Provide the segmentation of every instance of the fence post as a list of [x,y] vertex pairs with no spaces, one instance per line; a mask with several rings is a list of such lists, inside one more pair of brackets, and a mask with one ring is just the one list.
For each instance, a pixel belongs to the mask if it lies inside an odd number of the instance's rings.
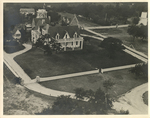
[[40,77],[38,76],[36,76],[36,81],[37,83],[40,82]]

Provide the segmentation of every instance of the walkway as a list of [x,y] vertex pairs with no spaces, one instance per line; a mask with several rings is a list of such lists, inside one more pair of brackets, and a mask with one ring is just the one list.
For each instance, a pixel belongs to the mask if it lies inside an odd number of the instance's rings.
[[[112,28],[116,28],[116,25],[112,26],[101,26],[89,27],[83,27],[86,29],[105,29]],[[127,27],[128,27],[129,24],[125,24],[127,25],[118,25],[118,28]]]
[[104,39],[99,37],[90,35],[84,34],[79,34],[84,37],[88,37],[100,40],[101,41],[105,40]]
[[89,32],[101,37],[102,38],[107,38],[107,36],[102,35],[99,33],[93,31],[89,29],[84,28],[85,31]]

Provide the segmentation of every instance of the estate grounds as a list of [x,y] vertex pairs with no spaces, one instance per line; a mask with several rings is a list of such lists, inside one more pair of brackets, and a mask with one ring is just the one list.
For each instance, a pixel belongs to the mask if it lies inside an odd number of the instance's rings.
[[38,48],[33,48],[29,51],[23,54],[16,57],[15,56],[15,60],[32,79],[33,79],[37,76],[43,77],[47,77],[59,75],[69,74],[74,73],[87,71],[92,70],[96,68],[100,69],[103,68],[107,68],[119,66],[134,64],[142,62],[141,61],[126,53],[122,51],[116,52],[117,53],[113,54],[113,58],[110,58],[110,53],[106,50],[102,48],[99,46],[101,42],[101,41],[93,39],[84,42],[84,46],[83,50],[77,51],[69,51],[67,52],[55,53],[51,55],[44,55],[44,51],[42,49]]

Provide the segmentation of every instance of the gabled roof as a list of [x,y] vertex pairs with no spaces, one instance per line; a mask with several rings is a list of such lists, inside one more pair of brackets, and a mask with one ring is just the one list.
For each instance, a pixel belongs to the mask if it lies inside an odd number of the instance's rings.
[[73,39],[73,34],[74,36],[75,32],[77,32],[77,36],[79,36],[79,32],[80,34],[78,27],[79,26],[57,26],[53,27],[49,27],[48,33],[49,33],[51,37],[55,38],[56,34],[58,33],[59,34],[59,38],[62,39],[66,33],[67,31],[68,33],[71,39],[72,37]]
[[67,17],[70,22],[69,25],[72,26],[79,25],[79,22],[75,14],[65,13],[67,12],[63,13],[65,12],[60,12],[59,15],[61,15],[61,19],[60,24],[63,18],[65,18],[66,19]]

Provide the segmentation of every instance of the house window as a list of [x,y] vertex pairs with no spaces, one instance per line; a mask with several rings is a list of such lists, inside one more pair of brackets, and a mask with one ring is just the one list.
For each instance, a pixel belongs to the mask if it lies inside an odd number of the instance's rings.
[[78,41],[77,40],[76,45],[78,45]]
[[67,33],[65,37],[67,40]]
[[55,38],[58,39],[59,39],[59,35],[58,32]]
[[77,38],[77,33],[75,31],[74,38]]

